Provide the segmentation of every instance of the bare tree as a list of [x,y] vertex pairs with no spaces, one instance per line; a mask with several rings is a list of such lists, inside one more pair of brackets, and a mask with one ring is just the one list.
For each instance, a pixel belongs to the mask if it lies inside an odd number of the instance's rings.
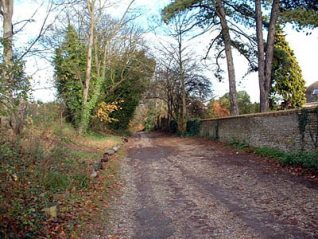
[[187,109],[192,99],[197,99],[204,95],[207,96],[210,92],[210,82],[202,73],[202,69],[198,63],[198,59],[195,53],[190,50],[189,43],[189,37],[187,34],[190,20],[185,14],[179,14],[170,20],[165,33],[170,36],[172,40],[166,41],[158,40],[160,43],[156,50],[156,60],[157,64],[156,77],[156,90],[148,95],[148,98],[155,98],[163,100],[167,106],[167,115],[168,121],[176,120],[178,126],[178,130],[181,134],[186,132],[186,125],[188,117]]

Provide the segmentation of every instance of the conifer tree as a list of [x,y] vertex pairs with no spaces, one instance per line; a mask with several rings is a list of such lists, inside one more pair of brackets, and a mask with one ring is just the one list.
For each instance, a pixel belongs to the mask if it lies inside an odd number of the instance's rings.
[[272,74],[271,81],[272,87],[270,95],[271,103],[272,101],[272,108],[276,102],[275,101],[279,98],[283,100],[285,105],[291,107],[297,107],[302,106],[305,102],[305,80],[303,79],[302,72],[295,55],[293,51],[289,45],[285,37],[284,33],[279,26],[276,31],[275,40],[274,51],[274,55],[272,69]]

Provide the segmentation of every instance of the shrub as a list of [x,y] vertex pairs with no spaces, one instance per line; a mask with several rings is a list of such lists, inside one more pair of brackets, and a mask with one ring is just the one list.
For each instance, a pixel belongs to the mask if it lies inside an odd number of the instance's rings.
[[200,130],[201,122],[199,119],[195,119],[193,120],[187,121],[186,129],[186,133],[188,136],[192,136],[199,135]]
[[173,120],[172,119],[169,123],[169,132],[172,133],[176,133],[178,128],[178,126],[177,121]]

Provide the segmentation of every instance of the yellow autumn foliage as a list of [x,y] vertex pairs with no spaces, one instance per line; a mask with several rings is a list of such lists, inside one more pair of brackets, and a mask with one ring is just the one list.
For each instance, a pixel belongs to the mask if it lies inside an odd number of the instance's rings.
[[120,104],[121,102],[122,104],[123,100],[119,100],[121,101],[116,101],[111,103],[107,103],[103,102],[99,103],[98,108],[97,106],[96,116],[101,122],[108,123],[113,122],[118,120],[109,116],[113,112],[121,109]]

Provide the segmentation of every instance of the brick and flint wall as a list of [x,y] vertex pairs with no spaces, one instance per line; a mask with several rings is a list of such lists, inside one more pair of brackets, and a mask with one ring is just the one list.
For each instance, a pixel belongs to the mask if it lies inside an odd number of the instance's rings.
[[241,142],[253,147],[268,147],[286,151],[297,151],[301,150],[310,151],[314,151],[318,150],[318,112],[316,108],[314,109],[292,110],[245,115],[240,116],[215,119],[207,119],[201,121],[200,132],[200,136],[206,137],[218,140],[222,142]]

